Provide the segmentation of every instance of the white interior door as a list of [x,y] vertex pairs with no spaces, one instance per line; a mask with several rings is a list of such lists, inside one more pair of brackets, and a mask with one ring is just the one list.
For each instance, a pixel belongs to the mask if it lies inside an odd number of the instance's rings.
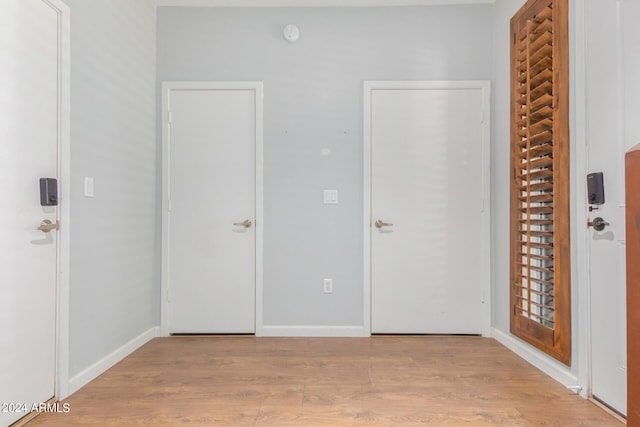
[[587,120],[588,172],[604,172],[605,203],[597,210],[590,213],[590,220],[601,217],[609,224],[601,231],[589,229],[591,345],[591,392],[593,396],[622,414],[626,414],[626,318],[624,153],[640,140],[631,137],[629,130],[633,127],[637,134],[640,111],[637,100],[640,96],[640,89],[635,81],[640,68],[636,42],[640,39],[640,29],[634,20],[640,13],[640,1],[612,1],[586,0],[585,14],[587,34],[586,47]]
[[169,189],[170,209],[168,215],[168,283],[169,333],[255,333],[256,253],[256,161],[257,103],[262,90],[212,86],[205,89],[170,89],[168,100],[170,114],[169,133]]
[[477,88],[386,89],[371,91],[371,333],[416,333],[481,334],[483,330],[483,267],[485,248],[483,241],[483,89]]
[[57,231],[44,232],[36,229],[44,219],[55,224],[58,219],[58,208],[40,206],[39,178],[58,178],[59,98],[59,38],[58,11],[44,0],[9,0],[3,2],[0,17],[0,78],[2,85],[0,97],[0,180],[3,189],[0,207],[0,223],[2,227],[0,242],[0,323],[3,327],[0,341],[0,425],[8,425],[25,415],[34,403],[47,402],[54,394],[56,331],[57,261]]

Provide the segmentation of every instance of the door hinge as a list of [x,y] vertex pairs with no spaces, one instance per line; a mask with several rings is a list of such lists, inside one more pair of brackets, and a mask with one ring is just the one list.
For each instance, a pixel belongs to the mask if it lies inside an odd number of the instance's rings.
[[168,111],[167,119],[169,124],[173,123],[172,122],[172,115],[171,111]]
[[168,199],[167,202],[167,211],[170,212],[171,212],[172,208],[172,204],[170,199]]
[[171,292],[171,288],[168,288],[167,291],[167,296],[166,294],[167,300],[167,302],[171,302],[172,297]]

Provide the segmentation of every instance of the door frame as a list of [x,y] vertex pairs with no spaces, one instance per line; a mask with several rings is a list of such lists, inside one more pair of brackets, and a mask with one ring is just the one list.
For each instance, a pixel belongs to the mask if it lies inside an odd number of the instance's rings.
[[170,195],[169,187],[170,179],[170,137],[169,133],[171,92],[183,90],[252,90],[255,94],[255,222],[255,336],[262,336],[263,332],[263,219],[263,82],[257,81],[163,81],[162,86],[161,114],[162,118],[162,250],[161,260],[162,264],[161,279],[161,336],[169,336],[168,296],[170,287],[169,278],[170,242],[169,243]]
[[58,169],[60,192],[58,211],[58,216],[61,226],[57,236],[58,254],[57,267],[56,348],[55,383],[54,387],[56,399],[61,400],[69,396],[69,367],[70,351],[69,347],[70,325],[69,315],[70,309],[70,241],[71,217],[70,213],[71,197],[71,140],[70,127],[71,123],[70,94],[71,79],[70,74],[70,30],[70,7],[61,0],[41,0],[53,8],[58,14],[59,40],[58,113]]
[[573,42],[569,47],[576,52],[570,58],[576,66],[569,66],[573,71],[570,77],[571,105],[575,113],[575,125],[570,130],[573,136],[570,149],[575,163],[575,172],[571,174],[573,196],[571,209],[574,234],[572,238],[572,247],[575,239],[575,256],[572,261],[572,277],[574,277],[572,285],[572,308],[577,306],[577,310],[572,310],[572,324],[578,325],[572,333],[572,344],[577,350],[572,358],[574,362],[577,356],[577,381],[576,392],[584,398],[591,397],[591,374],[592,366],[591,343],[591,284],[589,270],[590,261],[589,250],[589,229],[581,224],[587,224],[589,216],[586,197],[587,191],[586,177],[588,168],[587,123],[586,38],[586,0],[576,0],[574,7],[574,31],[570,32]]
[[490,171],[490,80],[469,80],[465,81],[364,81],[363,166],[363,278],[364,286],[363,290],[364,300],[363,311],[364,315],[363,324],[363,336],[371,336],[371,203],[372,181],[371,177],[372,169],[371,161],[372,91],[377,90],[439,90],[478,89],[482,91],[483,110],[482,115],[482,153],[481,166],[482,174],[483,208],[481,213],[482,229],[482,262],[481,283],[482,295],[477,296],[482,299],[482,336],[491,336],[492,299],[491,294],[491,219],[490,210],[491,206],[490,189],[491,176]]

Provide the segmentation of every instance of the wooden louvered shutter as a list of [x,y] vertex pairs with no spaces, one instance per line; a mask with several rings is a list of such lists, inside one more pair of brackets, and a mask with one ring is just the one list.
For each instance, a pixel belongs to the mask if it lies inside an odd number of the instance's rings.
[[529,0],[511,20],[511,165],[512,169],[511,194],[511,332],[567,365],[571,362],[570,281],[569,119],[568,0]]

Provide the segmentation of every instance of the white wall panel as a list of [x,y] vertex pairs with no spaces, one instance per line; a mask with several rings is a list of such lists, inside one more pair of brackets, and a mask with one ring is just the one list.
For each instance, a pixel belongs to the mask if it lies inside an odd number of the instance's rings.
[[[155,325],[159,325],[159,236],[156,232],[157,220],[157,167],[155,129],[155,9],[149,2],[122,0],[65,0],[71,9],[71,193],[72,217],[70,293],[70,377],[74,376]],[[84,177],[94,177],[95,198],[83,197]]]

